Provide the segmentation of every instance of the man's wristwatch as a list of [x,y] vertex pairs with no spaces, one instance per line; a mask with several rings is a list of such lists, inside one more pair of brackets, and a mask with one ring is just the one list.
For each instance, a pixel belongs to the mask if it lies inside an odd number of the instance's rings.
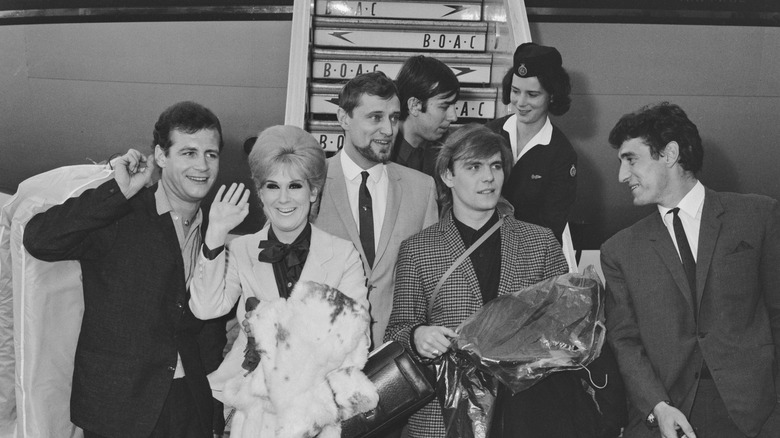
[[[646,418],[645,422],[648,427],[653,428],[658,427],[658,423],[655,414],[651,411],[649,415]],[[665,403],[670,406],[673,406],[671,402],[667,400],[663,400],[662,403]]]

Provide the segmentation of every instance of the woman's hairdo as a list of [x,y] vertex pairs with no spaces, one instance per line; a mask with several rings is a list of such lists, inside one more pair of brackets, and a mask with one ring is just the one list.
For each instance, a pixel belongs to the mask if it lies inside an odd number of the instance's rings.
[[292,170],[299,173],[307,182],[311,191],[317,195],[321,193],[326,178],[327,168],[324,150],[311,134],[296,126],[284,125],[278,125],[267,128],[259,134],[256,141],[249,154],[248,161],[253,180],[258,192],[270,176],[281,169]]

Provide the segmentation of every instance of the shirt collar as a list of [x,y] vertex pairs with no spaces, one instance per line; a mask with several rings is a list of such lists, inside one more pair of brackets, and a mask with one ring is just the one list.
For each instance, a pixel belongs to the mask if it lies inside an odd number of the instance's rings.
[[156,208],[158,215],[163,215],[172,211],[173,211],[172,206],[171,206],[162,184],[163,183],[158,183],[157,189],[155,193]]
[[[175,213],[170,203],[169,199],[162,183],[163,182],[159,182],[154,196],[155,196],[156,212],[161,216],[167,213]],[[202,212],[200,208],[199,208],[192,223],[192,226],[200,224],[202,220]]]
[[503,130],[508,133],[515,158],[518,154],[517,147],[521,151],[530,145],[532,147],[538,145],[549,145],[551,141],[553,131],[553,127],[549,115],[546,119],[545,123],[540,131],[525,145],[517,145],[517,130],[516,126],[517,122],[517,115],[513,113],[506,121],[503,126]]
[[[294,241],[288,245],[296,245],[303,244],[309,247],[311,238],[312,231],[311,230],[311,223],[307,223],[305,227],[294,240]],[[268,236],[267,240],[273,242],[281,243],[273,230],[273,226],[270,226],[268,230]]]
[[455,225],[461,236],[464,240],[464,242],[469,242],[468,246],[489,230],[499,219],[497,208],[487,222],[479,229],[474,229],[463,223],[455,216],[453,211],[452,216]]
[[[401,141],[398,145],[398,157],[405,161],[409,161],[409,158],[414,154],[422,154],[424,150],[428,146],[426,141],[424,141],[416,148],[411,145],[405,138],[401,137]],[[401,136],[400,132],[398,136]]]
[[[676,207],[679,207],[682,212],[693,218],[698,219],[702,210],[705,194],[705,190],[703,185],[699,180],[693,187],[680,201]],[[658,210],[663,218],[672,208],[668,208],[658,205]]]
[[[340,154],[339,153],[343,172],[347,180],[353,180],[361,178],[361,174],[364,170],[351,159],[346,152],[342,150]],[[364,169],[369,172],[369,177],[374,183],[378,183],[385,172],[385,166],[383,163],[379,163],[368,169]]]

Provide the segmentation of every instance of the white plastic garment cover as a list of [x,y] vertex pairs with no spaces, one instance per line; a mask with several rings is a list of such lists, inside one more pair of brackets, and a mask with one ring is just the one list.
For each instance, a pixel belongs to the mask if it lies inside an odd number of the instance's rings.
[[[12,281],[10,270],[11,262],[10,251],[6,251],[7,233],[4,233],[5,227],[0,224],[0,237],[2,237],[2,249],[0,253],[0,438],[9,438],[13,436],[14,432],[16,416],[14,381],[13,321]],[[4,197],[3,204],[11,200]],[[0,213],[0,219],[2,219],[2,213]]]
[[17,193],[0,211],[0,436],[11,436],[15,423],[17,437],[34,438],[64,437],[83,437],[82,431],[70,422],[69,407],[75,350],[84,308],[80,265],[75,260],[51,263],[38,260],[28,254],[22,244],[25,225],[34,215],[100,184],[113,177],[113,173],[106,165],[80,165],[60,168],[29,178],[20,184]]

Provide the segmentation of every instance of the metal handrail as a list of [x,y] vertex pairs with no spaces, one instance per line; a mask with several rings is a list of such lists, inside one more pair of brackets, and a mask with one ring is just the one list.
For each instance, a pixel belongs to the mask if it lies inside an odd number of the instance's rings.
[[[312,16],[314,8],[313,0],[295,0],[293,7],[293,18],[290,41],[290,52],[285,117],[285,124],[297,126],[305,129],[305,117],[308,103],[307,86],[309,80],[310,64],[309,56],[310,52],[312,21]],[[302,39],[302,35],[307,36]]]

